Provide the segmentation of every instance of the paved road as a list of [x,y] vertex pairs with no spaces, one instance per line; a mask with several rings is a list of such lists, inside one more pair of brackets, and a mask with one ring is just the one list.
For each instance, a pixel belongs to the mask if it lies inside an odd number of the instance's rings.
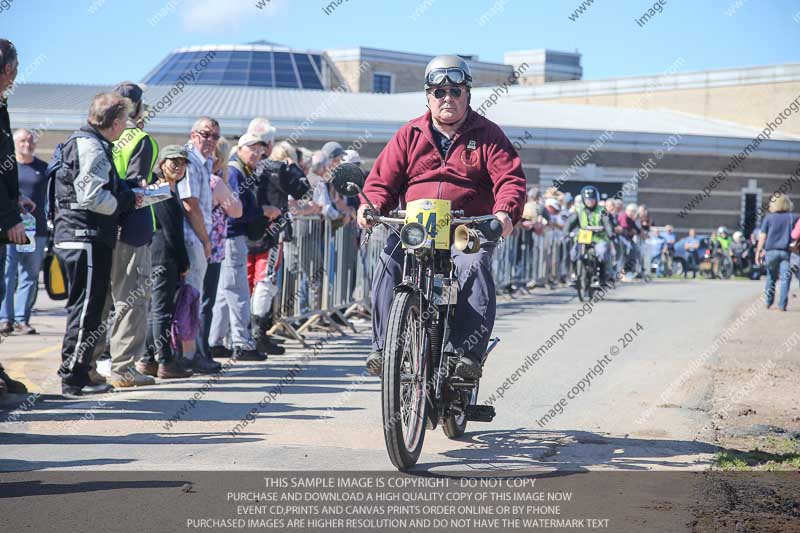
[[[487,366],[481,392],[482,404],[494,393],[498,415],[492,424],[471,423],[464,441],[450,441],[438,430],[428,433],[418,468],[437,472],[458,469],[595,470],[704,469],[714,449],[702,429],[707,420],[703,410],[710,382],[706,365],[687,371],[735,314],[736,308],[754,300],[763,284],[743,281],[674,281],[622,285],[578,318],[548,350],[540,347],[582,307],[571,291],[543,291],[501,303],[495,332],[503,339]],[[18,421],[0,425],[0,470],[77,469],[149,470],[322,469],[361,470],[392,470],[382,439],[378,380],[364,375],[362,363],[367,350],[367,322],[357,323],[361,334],[327,340],[317,357],[295,374],[291,384],[286,377],[303,353],[298,347],[265,363],[237,362],[219,382],[202,392],[204,377],[173,381],[85,400],[65,401],[54,394],[58,389],[54,377],[64,313],[43,296],[44,311],[33,318],[44,334],[34,337],[10,337],[0,345],[0,356],[10,374],[23,377],[41,396],[32,409],[19,413]],[[283,381],[280,394],[234,437],[230,432],[261,399]],[[527,357],[539,351],[540,358],[517,376],[500,398],[495,393]],[[607,356],[602,375],[587,376],[593,366],[615,348],[619,353]],[[564,397],[563,412],[540,424],[550,409]],[[565,397],[583,377],[585,390],[576,397]],[[190,410],[187,402],[197,390],[204,395]],[[183,408],[187,411],[169,428],[165,423]],[[6,420],[13,403],[7,398],[0,420]],[[632,342],[618,341],[627,331]]]

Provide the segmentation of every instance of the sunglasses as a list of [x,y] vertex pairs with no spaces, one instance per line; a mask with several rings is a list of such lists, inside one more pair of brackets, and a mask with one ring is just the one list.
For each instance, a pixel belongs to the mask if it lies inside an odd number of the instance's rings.
[[430,86],[434,86],[441,85],[448,82],[454,85],[464,84],[472,80],[471,76],[467,75],[465,71],[459,68],[445,68],[443,69],[435,69],[428,73],[426,82]]
[[179,159],[167,159],[168,164],[175,170],[182,168],[187,166],[187,162],[185,159],[181,158]]
[[[448,88],[437,88],[430,93],[437,99],[441,99],[445,97],[448,92]],[[456,87],[450,87],[449,90],[450,95],[455,98],[461,97],[463,92],[462,88]]]
[[212,139],[216,141],[218,141],[221,137],[221,135],[219,134],[214,133],[205,131],[194,131],[205,140]]

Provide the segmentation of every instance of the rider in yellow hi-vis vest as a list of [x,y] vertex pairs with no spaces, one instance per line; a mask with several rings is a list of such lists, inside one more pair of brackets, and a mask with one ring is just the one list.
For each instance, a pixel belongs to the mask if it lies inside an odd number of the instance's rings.
[[[566,231],[570,233],[577,228],[584,230],[591,228],[601,227],[601,230],[593,230],[591,241],[595,248],[595,252],[600,263],[600,279],[606,282],[611,271],[611,256],[609,248],[609,237],[613,231],[610,223],[608,214],[603,207],[599,205],[600,195],[596,187],[592,186],[585,186],[580,193],[581,203],[576,202],[575,212],[571,214],[566,224]],[[578,244],[576,239],[570,254],[573,264],[577,259],[577,248]]]

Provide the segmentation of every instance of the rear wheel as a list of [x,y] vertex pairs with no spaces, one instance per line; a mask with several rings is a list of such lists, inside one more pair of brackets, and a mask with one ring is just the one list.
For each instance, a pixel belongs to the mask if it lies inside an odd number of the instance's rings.
[[428,369],[419,302],[413,293],[402,292],[396,294],[392,303],[385,342],[382,387],[382,407],[384,436],[388,454],[393,464],[400,470],[405,470],[416,464],[423,445],[426,427],[426,388]]
[[685,270],[684,262],[681,259],[677,258],[673,260],[672,267],[672,274],[678,277],[682,276]]
[[587,262],[584,266],[583,278],[584,294],[584,300],[591,300],[595,291],[595,274],[597,270],[597,263],[595,255],[588,255],[589,258]]
[[[465,432],[467,424],[466,406],[462,406],[466,409],[459,415],[451,414],[446,417],[442,426],[443,431],[448,438],[455,439],[462,437]],[[477,405],[479,386],[476,382],[475,388],[471,391],[468,405]]]

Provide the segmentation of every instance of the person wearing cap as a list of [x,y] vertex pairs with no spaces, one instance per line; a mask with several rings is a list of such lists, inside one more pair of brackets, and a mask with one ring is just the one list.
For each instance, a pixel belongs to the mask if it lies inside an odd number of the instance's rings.
[[258,361],[266,360],[266,355],[257,350],[250,329],[250,291],[247,272],[248,250],[248,235],[252,236],[253,228],[263,227],[263,219],[273,220],[281,215],[281,210],[276,207],[259,205],[257,197],[258,184],[253,173],[268,146],[262,137],[252,133],[245,133],[238,141],[236,153],[229,162],[229,182],[232,190],[237,190],[242,204],[242,217],[229,220],[225,245],[225,253],[209,337],[209,344],[212,348],[224,345],[225,338],[230,335],[233,353],[233,357],[241,360]]
[[[110,288],[106,303],[106,317],[112,305],[114,309],[114,319],[110,329],[111,373],[107,381],[115,387],[121,388],[155,384],[153,377],[157,370],[141,365],[138,361],[146,355],[147,312],[150,298],[148,279],[151,271],[150,245],[154,228],[154,216],[151,206],[122,214],[117,221],[120,227],[119,238],[113,252]],[[120,179],[125,181],[129,188],[140,188],[153,182],[153,171],[158,155],[158,145],[154,138],[140,128],[145,110],[142,87],[132,82],[126,81],[118,84],[112,91],[131,101],[132,107],[126,122],[126,128],[114,143],[112,151],[115,168]],[[102,336],[99,340],[93,354],[97,356],[104,350],[106,337]],[[92,371],[93,380],[102,381],[102,376]],[[93,370],[97,360],[93,358]]]
[[161,151],[154,173],[157,181],[168,184],[171,192],[171,198],[153,205],[156,227],[151,245],[152,277],[152,298],[147,328],[147,354],[141,364],[156,368],[155,375],[161,379],[185,378],[192,375],[192,371],[184,368],[177,362],[171,347],[171,326],[175,311],[175,298],[179,280],[187,276],[190,266],[190,260],[186,250],[183,227],[184,217],[177,191],[177,185],[184,177],[189,160],[189,156],[184,147],[177,145],[168,145]]
[[328,157],[330,168],[335,168],[342,160],[345,155],[345,151],[339,142],[331,141],[324,144],[321,149],[326,155]]
[[[189,156],[186,177],[177,184],[177,190],[185,213],[184,226],[185,243],[190,262],[190,269],[184,281],[199,292],[202,298],[208,261],[211,256],[212,250],[210,235],[212,227],[212,211],[213,205],[211,185],[211,179],[213,168],[213,155],[220,137],[220,124],[213,118],[205,116],[196,120],[192,127],[189,142],[184,146]],[[182,342],[182,351],[187,365],[197,374],[212,374],[221,370],[221,365],[213,360],[210,355],[195,351],[197,347],[196,339]]]
[[[437,56],[426,66],[424,88],[429,109],[425,114],[410,121],[397,132],[378,157],[365,183],[364,193],[382,214],[412,200],[432,198],[450,199],[454,210],[463,210],[466,216],[494,214],[503,225],[503,236],[509,236],[520,219],[525,201],[526,181],[520,158],[509,139],[498,126],[470,108],[471,73],[466,60],[454,55]],[[494,281],[491,270],[492,245],[486,245],[476,254],[454,253],[453,258],[463,291],[455,311],[455,322],[460,326],[453,332],[452,345],[454,353],[461,353],[454,374],[467,379],[476,379],[482,375],[481,362],[494,324],[496,306]],[[383,347],[394,288],[401,281],[403,256],[396,236],[391,235],[373,278],[373,352],[368,356],[367,367],[372,374],[380,374],[383,363]],[[363,216],[368,205],[362,204],[358,211],[358,224],[365,229],[373,225]],[[478,343],[470,342],[470,334],[480,336]]]

